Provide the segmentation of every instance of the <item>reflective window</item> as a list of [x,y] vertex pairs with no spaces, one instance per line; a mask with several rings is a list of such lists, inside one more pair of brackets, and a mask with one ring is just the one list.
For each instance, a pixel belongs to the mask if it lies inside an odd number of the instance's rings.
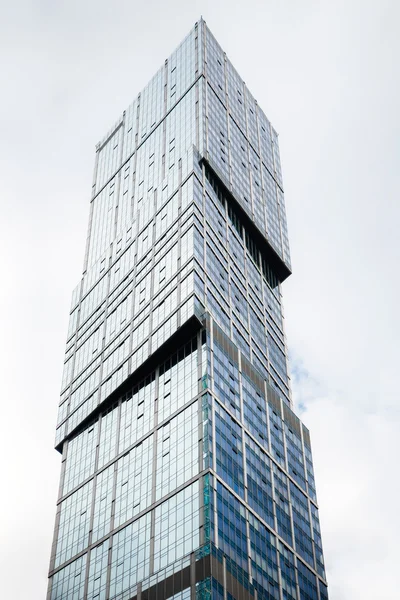
[[248,572],[247,536],[246,533],[246,511],[243,505],[223,486],[217,482],[217,501],[218,523],[218,546],[224,552],[235,562]]
[[88,581],[87,600],[106,600],[106,591],[107,573],[108,555],[109,541],[107,540],[94,548],[90,552],[89,568]]
[[91,481],[83,486],[61,503],[60,520],[59,522],[55,566],[55,568],[84,549],[88,543],[91,507],[93,488],[93,482]]
[[150,436],[141,443],[125,454],[117,463],[117,472],[114,525],[115,527],[120,525],[148,507],[151,503],[153,460],[153,436]]
[[53,575],[51,579],[51,600],[83,600],[84,596],[84,586],[86,567],[86,562],[87,558],[86,555],[71,563]]
[[155,572],[189,553],[199,546],[199,510],[200,506],[199,491],[199,483],[195,482],[159,506],[155,510],[154,566]]
[[112,548],[110,584],[110,600],[117,598],[130,598],[135,592],[137,582],[142,580],[149,575],[150,543],[150,513],[147,514],[126,527],[113,536]]
[[172,491],[194,476],[199,472],[199,455],[198,450],[199,426],[198,403],[197,401],[163,426],[157,433],[157,459],[156,482],[156,500]]
[[98,474],[96,478],[95,498],[92,535],[92,543],[94,543],[105,535],[109,533],[110,529],[114,480],[114,465],[111,466]]
[[95,465],[98,425],[97,421],[81,433],[68,442],[67,455],[65,466],[63,491],[64,495],[74,488],[88,477],[93,474]]

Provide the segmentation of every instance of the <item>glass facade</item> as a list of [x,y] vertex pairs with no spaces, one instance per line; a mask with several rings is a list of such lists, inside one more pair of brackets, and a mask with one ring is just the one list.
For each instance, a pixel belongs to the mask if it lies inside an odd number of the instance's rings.
[[281,288],[291,269],[277,134],[202,19],[97,146],[83,277],[73,292],[55,444],[62,456],[61,478],[49,577],[48,600],[151,600],[156,598],[241,600],[249,597],[282,600],[326,600],[327,594],[309,432],[292,410]]

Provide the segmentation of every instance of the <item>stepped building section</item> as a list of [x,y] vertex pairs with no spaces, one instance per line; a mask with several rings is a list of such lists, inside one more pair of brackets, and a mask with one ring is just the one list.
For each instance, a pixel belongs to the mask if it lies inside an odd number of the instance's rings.
[[328,600],[309,433],[292,409],[280,284],[291,274],[283,188],[277,134],[202,19],[97,146],[88,235],[82,277],[73,294],[56,437],[62,464],[57,514],[50,566],[48,600],[251,600]]

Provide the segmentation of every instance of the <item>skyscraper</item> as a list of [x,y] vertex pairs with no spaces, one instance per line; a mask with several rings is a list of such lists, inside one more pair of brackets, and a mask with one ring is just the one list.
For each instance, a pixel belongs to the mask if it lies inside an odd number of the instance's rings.
[[50,567],[49,600],[86,600],[221,599],[327,600],[327,595],[309,433],[292,409],[280,287],[291,271],[277,134],[202,19],[97,146],[88,235],[82,279],[73,293],[55,447],[62,453],[61,481]]

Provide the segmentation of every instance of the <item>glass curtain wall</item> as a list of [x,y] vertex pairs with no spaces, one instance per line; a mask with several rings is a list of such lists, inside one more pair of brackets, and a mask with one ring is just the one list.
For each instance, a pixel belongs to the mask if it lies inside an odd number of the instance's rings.
[[282,303],[282,283],[291,273],[286,217],[277,133],[205,24],[201,19],[97,146],[88,234],[82,279],[73,291],[55,444],[63,458],[49,577],[48,600],[137,600],[212,598],[241,600],[249,597],[282,600],[327,600],[327,592],[309,432],[293,412]]

